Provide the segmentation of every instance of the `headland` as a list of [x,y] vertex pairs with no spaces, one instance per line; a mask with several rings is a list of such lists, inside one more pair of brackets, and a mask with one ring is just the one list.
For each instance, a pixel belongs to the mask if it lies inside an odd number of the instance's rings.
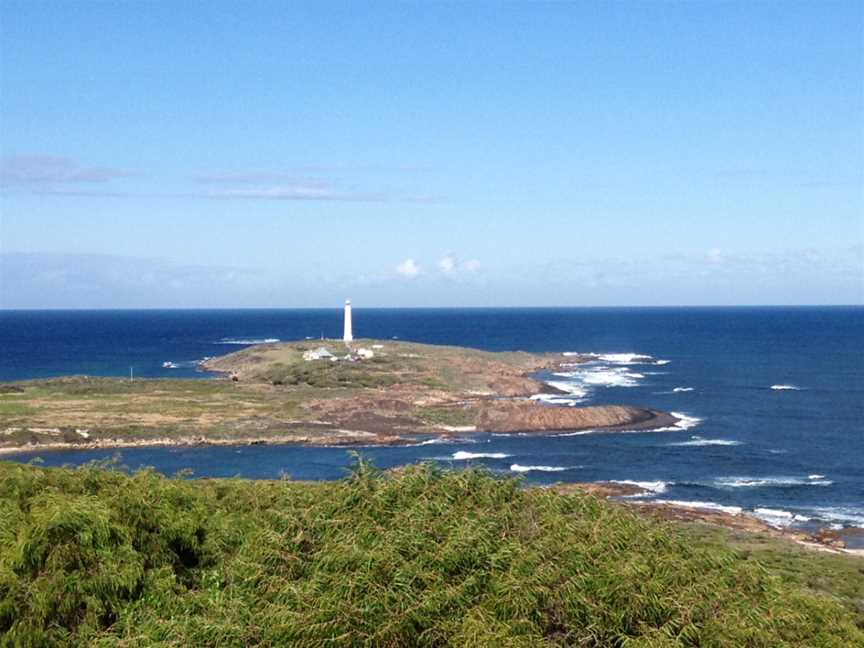
[[200,369],[214,375],[202,380],[135,380],[79,376],[0,384],[0,453],[37,450],[169,445],[288,444],[327,445],[394,445],[415,443],[420,439],[486,432],[497,434],[579,431],[620,432],[664,428],[677,423],[671,414],[633,405],[564,407],[547,404],[536,396],[558,391],[537,378],[536,373],[590,360],[570,355],[499,352],[389,340],[323,341],[316,340],[257,345],[203,362]]

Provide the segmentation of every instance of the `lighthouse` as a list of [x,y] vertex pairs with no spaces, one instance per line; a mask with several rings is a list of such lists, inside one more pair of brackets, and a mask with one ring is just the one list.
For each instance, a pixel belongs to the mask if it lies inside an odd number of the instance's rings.
[[353,341],[352,326],[352,315],[351,300],[347,299],[345,302],[344,311],[344,328],[343,341],[346,343]]

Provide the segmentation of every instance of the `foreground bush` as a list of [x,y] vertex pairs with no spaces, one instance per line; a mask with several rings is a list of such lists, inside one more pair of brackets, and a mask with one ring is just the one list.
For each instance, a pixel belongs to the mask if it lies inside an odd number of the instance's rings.
[[785,586],[760,567],[725,549],[690,543],[671,525],[643,520],[613,505],[586,495],[561,495],[473,471],[441,472],[430,466],[409,467],[395,474],[380,474],[362,464],[343,482],[318,484],[167,479],[147,470],[130,476],[98,466],[66,471],[0,463],[0,643],[5,645],[248,646],[864,646],[864,635],[840,606]]

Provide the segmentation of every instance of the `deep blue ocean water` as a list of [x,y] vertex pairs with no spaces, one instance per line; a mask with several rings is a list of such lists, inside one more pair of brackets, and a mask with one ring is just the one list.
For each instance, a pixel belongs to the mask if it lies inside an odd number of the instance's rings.
[[[492,350],[597,353],[596,361],[547,378],[570,391],[572,403],[625,403],[686,414],[686,424],[661,432],[497,437],[469,433],[460,441],[404,447],[360,448],[360,452],[382,468],[429,459],[456,466],[478,463],[503,474],[522,475],[530,482],[624,480],[644,483],[657,499],[743,508],[775,524],[864,526],[864,307],[774,308],[421,309],[355,309],[355,336],[460,345]],[[0,381],[77,374],[126,376],[132,366],[136,377],[207,378],[194,367],[199,359],[232,351],[257,341],[341,335],[341,310],[54,311],[0,312]],[[242,476],[256,478],[334,479],[343,476],[353,460],[345,448],[249,447],[147,448],[123,450],[120,461],[132,468],[147,464],[169,474],[188,467],[197,476]],[[46,465],[74,464],[115,455],[114,451],[41,452]],[[16,455],[8,458],[27,462],[34,455]]]

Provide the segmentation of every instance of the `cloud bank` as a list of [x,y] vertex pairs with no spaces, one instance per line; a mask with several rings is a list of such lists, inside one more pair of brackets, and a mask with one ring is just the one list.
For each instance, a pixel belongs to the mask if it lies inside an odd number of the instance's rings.
[[394,266],[334,272],[326,268],[249,268],[220,265],[196,265],[165,258],[141,258],[94,254],[0,253],[0,308],[55,308],[336,307],[348,295],[360,306],[538,306],[864,304],[864,245],[830,250],[810,249],[747,255],[713,254],[714,248],[685,255],[666,255],[642,258],[583,257],[514,266],[509,259],[497,259],[472,272],[473,264],[446,254],[435,263],[409,257]]

